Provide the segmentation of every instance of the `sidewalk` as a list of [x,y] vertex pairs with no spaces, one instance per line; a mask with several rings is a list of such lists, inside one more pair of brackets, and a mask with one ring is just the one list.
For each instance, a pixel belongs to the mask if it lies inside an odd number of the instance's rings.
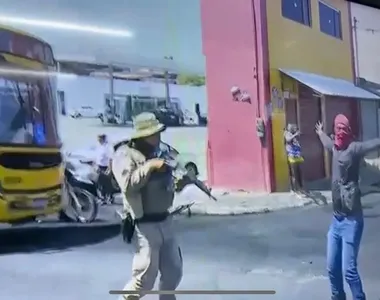
[[191,213],[198,215],[233,215],[266,213],[282,209],[301,207],[312,205],[325,205],[331,202],[329,195],[329,191],[313,191],[312,197],[307,197],[301,198],[288,192],[280,193],[269,193],[239,192],[213,191],[212,194],[219,200],[217,201],[210,199],[195,187],[190,186],[175,198],[175,206],[194,202],[194,204],[191,208]]
[[[266,213],[287,208],[293,208],[309,206],[323,206],[331,203],[331,193],[328,189],[314,190],[311,191],[309,197],[301,198],[289,192],[279,193],[264,193],[242,192],[233,192],[213,191],[213,195],[219,200],[217,201],[210,199],[194,186],[189,186],[180,194],[176,197],[174,206],[195,202],[191,209],[191,213],[197,215],[233,215]],[[371,193],[380,193],[380,188],[371,186],[361,186],[363,195]]]

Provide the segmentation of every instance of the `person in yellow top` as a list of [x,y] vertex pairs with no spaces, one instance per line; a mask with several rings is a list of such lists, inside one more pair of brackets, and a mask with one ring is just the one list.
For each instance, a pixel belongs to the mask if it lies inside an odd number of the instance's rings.
[[289,173],[290,179],[291,191],[299,195],[303,195],[304,193],[301,166],[304,161],[301,151],[301,146],[299,142],[299,137],[300,133],[298,128],[296,124],[288,124],[284,132],[284,140],[286,152],[289,168]]

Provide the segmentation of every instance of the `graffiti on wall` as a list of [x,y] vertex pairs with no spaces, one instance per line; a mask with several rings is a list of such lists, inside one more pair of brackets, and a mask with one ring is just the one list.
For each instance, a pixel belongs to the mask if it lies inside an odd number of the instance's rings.
[[273,111],[283,111],[284,109],[284,98],[282,92],[276,87],[272,87],[271,92],[271,97],[272,107]]

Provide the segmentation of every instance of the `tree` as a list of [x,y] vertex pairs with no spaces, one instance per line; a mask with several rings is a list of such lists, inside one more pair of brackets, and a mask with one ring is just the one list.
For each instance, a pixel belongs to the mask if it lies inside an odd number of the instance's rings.
[[205,78],[204,76],[192,75],[183,74],[179,74],[177,77],[177,83],[181,85],[200,86],[204,86],[205,84]]

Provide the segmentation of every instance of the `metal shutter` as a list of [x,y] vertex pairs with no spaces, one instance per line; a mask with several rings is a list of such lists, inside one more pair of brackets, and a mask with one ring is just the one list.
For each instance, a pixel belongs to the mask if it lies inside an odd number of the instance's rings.
[[[372,100],[363,100],[360,102],[361,114],[362,138],[363,141],[379,137],[378,136],[378,132],[377,119],[378,109],[377,102]],[[374,151],[374,152],[367,155],[366,157],[369,158],[376,158],[378,155],[378,151]]]
[[305,161],[302,167],[303,172],[303,176],[306,181],[311,181],[320,179],[325,177],[323,149],[318,137],[315,132],[315,125],[321,118],[321,112],[320,99],[313,96],[313,91],[309,88],[300,84],[299,87],[299,119],[300,123],[299,125],[301,133],[300,140],[303,156]]

